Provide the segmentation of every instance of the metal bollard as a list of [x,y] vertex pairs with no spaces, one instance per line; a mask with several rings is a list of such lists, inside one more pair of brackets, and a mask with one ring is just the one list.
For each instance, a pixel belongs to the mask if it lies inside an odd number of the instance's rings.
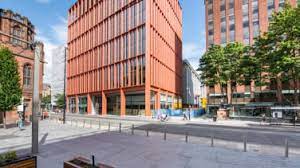
[[73,126],[73,119],[71,119],[71,126]]
[[188,132],[186,132],[185,135],[185,142],[188,143]]
[[110,121],[108,124],[108,132],[110,132]]
[[99,130],[101,130],[101,123],[99,119]]
[[134,135],[134,124],[132,124],[131,134]]
[[119,125],[119,133],[121,133],[122,124],[120,122]]
[[211,147],[214,147],[214,135],[211,135]]
[[147,127],[146,132],[146,136],[149,137],[149,129]]
[[285,144],[285,157],[288,158],[289,152],[289,145],[288,140],[286,137]]
[[85,128],[85,122],[87,121],[83,120],[83,128]]
[[244,152],[247,152],[247,136],[243,136],[244,150]]
[[164,140],[166,140],[166,128],[164,131]]

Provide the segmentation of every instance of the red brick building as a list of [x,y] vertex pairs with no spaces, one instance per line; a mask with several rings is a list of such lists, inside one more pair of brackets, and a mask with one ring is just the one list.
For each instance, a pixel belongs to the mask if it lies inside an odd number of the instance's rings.
[[[30,46],[30,45],[18,40],[11,37],[16,37],[26,41],[33,42],[34,40],[35,31],[34,27],[30,21],[25,17],[13,12],[14,11],[8,10],[0,9],[0,45],[7,47],[12,51],[18,63],[19,67],[19,72],[21,81],[21,85],[23,90],[23,100],[24,98],[23,104],[26,106],[25,111],[25,116],[28,121],[32,111],[32,103],[33,85],[34,55],[34,51]],[[44,62],[43,43],[38,43],[42,49],[42,54],[40,66],[40,93],[42,93],[43,77],[43,60]],[[6,113],[7,124],[16,123],[16,120],[18,120],[18,115],[15,109],[14,111]],[[3,121],[3,113],[0,116],[0,125]]]
[[[206,41],[207,49],[210,45],[215,44],[226,45],[226,43],[237,41],[249,46],[254,43],[254,38],[260,34],[268,30],[269,20],[273,12],[281,10],[284,6],[286,0],[205,0],[206,12]],[[262,112],[266,108],[273,105],[279,101],[287,101],[292,100],[293,88],[289,83],[282,83],[283,93],[285,100],[280,100],[281,98],[276,93],[276,85],[272,84],[269,86],[259,87],[255,87],[254,83],[243,86],[236,86],[234,89],[233,97],[231,97],[230,88],[228,95],[222,95],[220,86],[209,87],[208,93],[208,106],[211,112],[217,110],[221,102],[223,96],[229,99],[231,99],[236,108],[240,113],[239,115],[245,115],[255,108]],[[288,0],[292,6],[297,6],[297,0]],[[253,115],[260,114],[260,112],[254,112]]]
[[182,53],[182,10],[178,0],[103,0],[78,0],[69,10],[68,43],[67,84],[68,110],[70,113],[109,115],[142,115],[151,116],[151,110],[163,108],[173,108],[181,97]]

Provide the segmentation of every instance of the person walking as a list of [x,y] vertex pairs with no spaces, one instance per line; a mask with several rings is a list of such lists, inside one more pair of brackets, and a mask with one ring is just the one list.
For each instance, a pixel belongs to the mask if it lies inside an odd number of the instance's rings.
[[188,119],[191,120],[191,109],[192,111],[191,106],[189,106],[188,113]]
[[183,112],[183,120],[188,120],[187,115],[187,111],[185,109]]

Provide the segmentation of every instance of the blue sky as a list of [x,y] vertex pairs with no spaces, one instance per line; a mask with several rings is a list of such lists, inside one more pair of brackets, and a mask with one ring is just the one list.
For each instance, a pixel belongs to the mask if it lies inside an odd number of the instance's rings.
[[[57,46],[65,44],[67,36],[67,26],[66,28],[67,20],[67,9],[77,0],[0,0],[0,8],[9,9],[19,13],[24,16],[28,17],[35,26],[37,34],[36,39],[43,41],[45,45],[46,59],[48,63],[46,66],[46,72],[45,79],[47,83],[49,76],[47,75],[47,71],[50,71],[52,64],[51,65],[52,50],[56,48]],[[205,48],[205,10],[203,0],[181,0],[183,9],[183,57],[189,60],[196,69],[200,55],[204,52]]]

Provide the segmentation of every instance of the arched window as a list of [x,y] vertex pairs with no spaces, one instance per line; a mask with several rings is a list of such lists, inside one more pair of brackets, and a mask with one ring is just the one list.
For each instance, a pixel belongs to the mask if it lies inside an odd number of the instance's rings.
[[17,38],[21,38],[21,34],[22,32],[20,27],[18,26],[14,26],[12,32],[13,37],[14,37],[16,38],[12,38],[12,43],[16,45],[21,45],[21,41],[16,39]]
[[25,64],[27,65],[24,65],[23,72],[23,84],[25,87],[29,87],[31,84],[31,66],[29,64]]

